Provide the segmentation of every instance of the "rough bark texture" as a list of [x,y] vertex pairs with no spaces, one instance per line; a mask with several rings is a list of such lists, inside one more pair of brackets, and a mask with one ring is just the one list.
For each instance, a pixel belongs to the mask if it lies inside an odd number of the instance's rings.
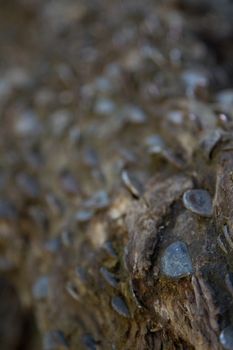
[[[0,183],[0,349],[89,350],[165,350],[179,349],[212,350],[233,349],[233,330],[227,345],[223,331],[233,324],[233,130],[232,49],[232,4],[227,1],[123,1],[41,1],[19,0],[1,4],[0,22],[1,34],[0,85],[0,152],[1,156]],[[200,193],[201,200],[196,202],[196,189],[207,190]],[[186,203],[184,196],[191,193]]]

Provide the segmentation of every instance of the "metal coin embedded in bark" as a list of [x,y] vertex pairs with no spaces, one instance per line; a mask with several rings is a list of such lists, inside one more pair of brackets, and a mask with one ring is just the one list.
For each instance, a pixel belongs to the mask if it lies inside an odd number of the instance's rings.
[[177,168],[183,168],[184,164],[184,159],[179,155],[175,153],[170,149],[165,146],[155,145],[156,146],[149,147],[148,151],[152,156],[156,156],[169,163]]
[[49,284],[49,280],[48,276],[43,276],[39,278],[34,285],[33,288],[32,292],[35,299],[40,300],[44,299],[46,298],[48,294]]
[[222,330],[222,332],[220,334],[219,339],[221,344],[224,348],[225,349],[229,350],[233,350],[233,326],[229,326]]
[[56,331],[51,331],[45,334],[43,340],[43,350],[67,350],[69,347],[64,335],[63,332],[62,332],[58,330],[54,330]]
[[71,247],[74,242],[74,236],[73,232],[67,229],[64,229],[61,234],[61,240],[62,244],[66,247]]
[[123,170],[121,176],[121,178],[123,182],[127,189],[131,192],[134,197],[139,198],[142,192],[142,187],[140,183],[130,174],[125,170]]
[[76,287],[72,282],[68,282],[66,286],[66,290],[69,295],[75,300],[80,301],[80,296]]
[[130,281],[130,290],[133,298],[138,308],[142,308],[143,306],[140,300],[139,299],[137,294],[138,294],[134,284],[135,284],[135,282],[131,280]]
[[112,115],[116,108],[115,104],[112,100],[105,98],[100,98],[98,99],[97,100],[94,109],[95,113],[99,115],[106,116]]
[[164,140],[158,135],[156,134],[152,135],[151,135],[146,138],[145,143],[148,148],[148,150],[150,154],[157,154],[162,152],[166,147]]
[[201,145],[203,151],[207,159],[211,158],[212,153],[214,149],[221,140],[222,136],[222,132],[220,129],[216,129],[214,130],[213,130],[202,140]]
[[117,254],[115,250],[111,241],[106,241],[103,245],[103,249],[107,252],[109,256],[113,258],[117,258]]
[[116,288],[119,282],[119,280],[116,276],[116,275],[111,272],[104,267],[101,267],[100,269],[100,273],[101,273],[106,282],[114,288]]
[[227,288],[229,292],[232,296],[233,298],[233,273],[228,273],[227,275],[226,273],[225,279],[225,283]]
[[30,110],[26,110],[21,113],[18,117],[15,123],[15,131],[19,137],[34,137],[40,134],[42,130],[42,126],[39,121],[38,117],[34,112]]
[[111,304],[114,310],[119,314],[124,317],[129,318],[130,316],[129,310],[124,300],[120,297],[118,296],[116,296],[112,298]]
[[61,248],[61,240],[58,238],[53,238],[55,239],[51,239],[45,242],[44,246],[46,251],[50,252],[51,253],[55,253],[59,252],[59,251]]
[[90,220],[93,216],[93,212],[88,210],[82,210],[78,211],[75,215],[75,220],[80,223],[85,223],[89,221],[90,221]]
[[83,337],[83,342],[87,350],[96,350],[97,348],[98,341],[97,343],[94,338],[91,336],[93,335],[87,334]]
[[88,274],[84,267],[79,266],[75,268],[75,276],[78,283],[78,285],[84,285],[88,283]]
[[110,201],[107,192],[103,191],[97,191],[91,198],[86,201],[85,201],[84,205],[86,208],[90,208],[94,210],[100,209],[104,209],[108,206]]
[[122,110],[121,112],[124,120],[133,124],[142,124],[146,122],[147,118],[147,117],[144,111],[140,108],[136,106],[132,105],[126,105]]
[[197,189],[193,189],[195,190],[189,190],[184,193],[183,198],[183,203],[186,208],[194,213],[204,217],[211,217],[213,212],[212,200],[210,194],[205,190]]
[[179,278],[192,274],[193,270],[192,264],[186,244],[180,241],[177,241],[168,246],[165,250],[162,257],[161,262],[162,273],[168,277]]

